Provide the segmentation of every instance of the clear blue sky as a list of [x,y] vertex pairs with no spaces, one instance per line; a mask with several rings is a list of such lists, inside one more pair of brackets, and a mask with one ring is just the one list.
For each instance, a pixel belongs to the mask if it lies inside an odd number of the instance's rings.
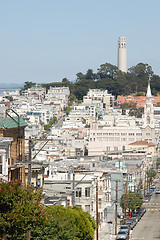
[[160,0],[96,0],[0,0],[0,83],[22,83],[29,81],[43,83],[60,81],[65,77],[72,81],[76,79],[76,73],[80,72],[85,73],[90,67],[95,73],[100,65],[107,62],[117,66],[117,48],[118,36],[125,36],[127,41],[127,68],[134,66],[140,62],[147,63],[152,66],[154,73],[160,75],[160,13]]

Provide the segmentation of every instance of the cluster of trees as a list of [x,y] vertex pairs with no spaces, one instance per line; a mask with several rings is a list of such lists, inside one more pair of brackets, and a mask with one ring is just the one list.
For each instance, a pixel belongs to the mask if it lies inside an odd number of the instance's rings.
[[123,210],[125,207],[125,200],[126,202],[126,208],[130,210],[128,211],[133,211],[142,206],[143,202],[143,197],[142,195],[138,193],[134,193],[130,191],[129,191],[127,195],[127,199],[126,196],[126,194],[124,194],[121,196],[121,200],[120,205],[122,208]]
[[127,108],[129,111],[129,116],[136,116],[137,118],[141,118],[143,113],[144,113],[144,108],[142,107],[138,108],[136,107],[136,103],[132,101],[130,102],[125,102],[121,104],[122,114],[125,115],[126,113]]
[[[76,99],[82,100],[84,95],[86,95],[89,89],[102,89],[107,90],[115,96],[120,95],[126,95],[139,92],[142,96],[146,91],[148,83],[149,78],[151,82],[151,87],[153,95],[156,95],[160,90],[160,76],[153,74],[152,67],[147,64],[139,63],[135,66],[129,68],[127,73],[122,72],[115,66],[109,63],[104,63],[98,68],[95,74],[91,68],[87,70],[86,75],[81,72],[76,74],[76,78],[74,82],[72,82],[65,78],[60,82],[54,82],[41,85],[49,89],[50,86],[54,87],[69,86],[71,93],[70,100],[72,101]],[[29,82],[25,82],[24,89],[35,85],[35,83]]]
[[56,116],[52,116],[54,117],[50,119],[48,124],[44,125],[44,130],[49,130],[50,127],[57,122],[57,117]]
[[156,175],[156,171],[153,169],[149,169],[147,172],[147,176],[150,180],[151,182],[152,180]]
[[66,114],[68,116],[71,110],[72,109],[70,105],[65,107],[64,106],[64,111]]
[[22,186],[19,181],[5,182],[1,181],[0,184],[0,238],[4,240],[7,236],[7,239],[17,240],[26,239],[26,235],[30,236],[30,239],[52,240],[58,240],[63,239],[70,240],[74,239],[85,240],[89,240],[94,239],[94,232],[96,227],[95,222],[87,212],[83,212],[81,208],[77,207],[65,207],[59,206],[45,207],[42,203],[42,191],[40,190],[35,191],[35,190],[31,185],[26,186]]

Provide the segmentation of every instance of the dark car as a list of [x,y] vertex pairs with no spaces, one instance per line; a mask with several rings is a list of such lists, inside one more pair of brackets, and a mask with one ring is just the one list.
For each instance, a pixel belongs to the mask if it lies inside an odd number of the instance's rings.
[[120,230],[117,235],[116,239],[118,240],[122,239],[125,240],[129,239],[129,234],[125,231]]
[[133,227],[135,227],[138,221],[139,220],[135,217],[133,217],[128,220],[131,221],[133,223]]
[[128,220],[125,224],[126,225],[129,227],[130,230],[133,226],[133,222]]
[[140,218],[140,214],[136,213],[137,214],[133,214],[132,217],[136,217],[137,221],[139,221],[141,217]]
[[121,231],[126,231],[129,235],[129,226],[127,225],[121,225],[120,230]]
[[146,210],[146,209],[142,207],[138,209],[138,213],[140,216],[141,217],[145,214]]

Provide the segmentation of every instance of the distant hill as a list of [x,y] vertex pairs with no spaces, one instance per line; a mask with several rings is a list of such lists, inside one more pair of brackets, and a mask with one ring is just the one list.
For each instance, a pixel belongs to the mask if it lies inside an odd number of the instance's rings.
[[5,83],[0,83],[0,88],[5,89],[18,89],[23,88],[24,84],[12,83],[7,83],[9,84]]

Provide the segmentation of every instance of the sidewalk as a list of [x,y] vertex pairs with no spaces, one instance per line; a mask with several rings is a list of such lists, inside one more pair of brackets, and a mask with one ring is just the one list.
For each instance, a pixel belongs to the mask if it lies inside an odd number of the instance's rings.
[[[116,239],[116,235],[114,235],[114,230],[115,232],[114,226],[113,224],[109,224],[104,222],[105,223],[102,223],[98,230],[98,240],[114,240]],[[95,234],[95,240],[96,240],[96,232]]]

